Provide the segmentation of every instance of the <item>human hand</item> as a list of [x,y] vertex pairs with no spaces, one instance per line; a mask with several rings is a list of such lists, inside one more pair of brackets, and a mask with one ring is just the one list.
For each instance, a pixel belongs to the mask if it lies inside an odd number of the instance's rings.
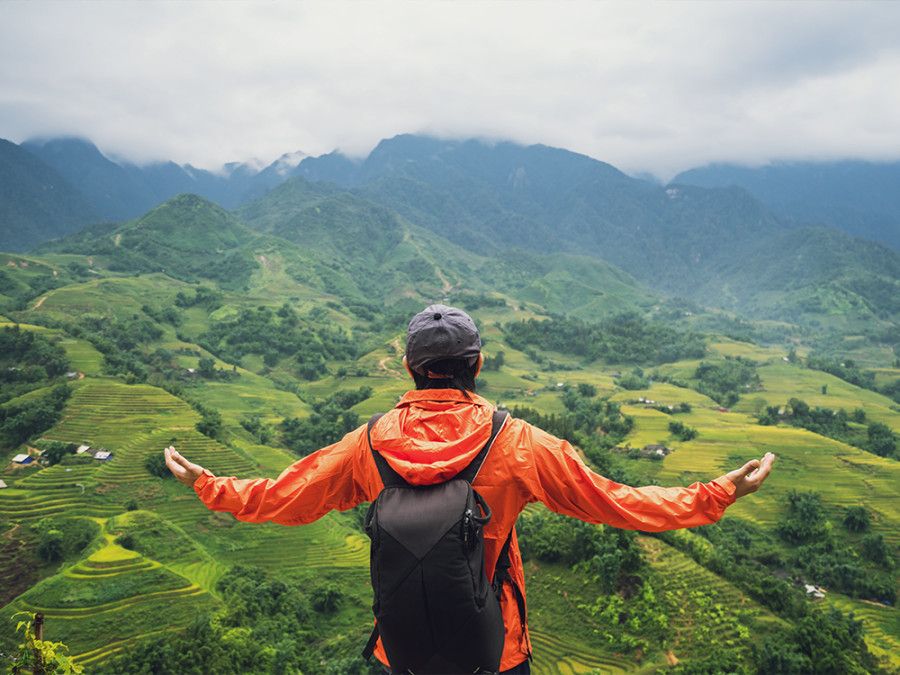
[[166,464],[177,480],[187,485],[192,487],[197,479],[204,471],[203,467],[197,464],[192,463],[178,453],[173,446],[169,446],[164,450]]
[[775,458],[774,454],[767,452],[761,461],[755,459],[748,462],[742,467],[726,474],[726,476],[735,486],[735,499],[757,491],[770,473]]

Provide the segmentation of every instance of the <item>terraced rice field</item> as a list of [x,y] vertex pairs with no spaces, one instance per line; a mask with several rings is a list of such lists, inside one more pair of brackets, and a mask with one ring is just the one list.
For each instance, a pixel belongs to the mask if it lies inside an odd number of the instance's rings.
[[870,651],[882,660],[885,667],[895,671],[900,671],[900,609],[853,599],[832,592],[828,592],[822,602],[826,606],[836,607],[845,613],[852,613],[856,619],[863,621],[866,642]]
[[294,527],[271,524],[251,524],[237,523],[221,537],[222,550],[217,556],[230,563],[262,566],[269,569],[287,571],[313,568],[328,569],[338,568],[345,572],[352,573],[356,571],[368,576],[369,566],[369,546],[367,537],[350,530],[334,516],[329,515],[312,524]]
[[[681,613],[669,617],[670,648],[677,658],[703,656],[703,650],[715,645],[739,644],[749,624],[766,625],[773,631],[779,627],[788,628],[785,623],[744,595],[731,584],[697,564],[691,558],[658,539],[639,536],[638,542],[644,550],[646,558],[659,573],[660,585],[656,592],[670,594],[681,606]],[[686,531],[685,536],[698,536]]]
[[575,645],[569,640],[560,639],[559,637],[532,630],[530,634],[535,659],[532,664],[532,672],[536,675],[616,675],[633,672],[637,669],[637,664],[632,661],[603,656]]
[[45,435],[46,439],[104,447],[112,451],[132,441],[136,434],[150,433],[161,428],[176,429],[192,429],[200,417],[184,402],[161,389],[139,384],[127,385],[111,380],[90,380],[78,387],[71,398],[61,421]]
[[53,635],[67,643],[79,663],[86,665],[108,657],[139,638],[158,631],[161,625],[168,629],[185,627],[193,618],[195,611],[211,604],[213,600],[207,588],[175,573],[157,561],[112,543],[113,535],[106,533],[99,549],[58,575],[46,580],[8,606],[4,611],[44,612],[46,625]]

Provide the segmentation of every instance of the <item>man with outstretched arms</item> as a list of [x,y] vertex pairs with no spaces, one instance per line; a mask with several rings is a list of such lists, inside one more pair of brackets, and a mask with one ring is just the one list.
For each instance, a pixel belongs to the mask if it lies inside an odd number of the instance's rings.
[[[756,491],[768,476],[775,457],[770,453],[712,481],[684,487],[631,487],[614,482],[590,470],[569,443],[519,419],[508,418],[497,435],[472,487],[485,498],[494,516],[484,528],[486,572],[492,580],[501,549],[511,533],[507,582],[502,585],[501,604],[505,633],[500,672],[529,673],[530,645],[525,614],[523,566],[513,527],[518,516],[529,502],[542,502],[553,511],[592,523],[653,532],[715,523],[737,498]],[[434,304],[412,318],[407,333],[404,363],[415,383],[394,408],[381,417],[371,430],[372,443],[395,471],[412,485],[429,485],[447,481],[468,465],[490,437],[494,405],[475,393],[475,379],[483,362],[480,336],[470,317],[460,309]],[[167,465],[179,481],[191,486],[210,510],[231,512],[238,520],[296,525],[311,523],[332,510],[343,511],[376,499],[383,486],[362,426],[337,442],[294,463],[275,479],[242,479],[218,477],[180,455],[172,446],[165,451]],[[374,651],[377,658],[390,668],[380,642]]]

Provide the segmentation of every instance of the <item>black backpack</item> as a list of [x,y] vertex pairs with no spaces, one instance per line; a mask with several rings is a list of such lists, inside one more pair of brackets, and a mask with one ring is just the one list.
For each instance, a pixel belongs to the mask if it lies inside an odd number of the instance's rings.
[[497,673],[504,644],[504,628],[499,599],[499,587],[495,589],[485,575],[483,528],[492,517],[488,504],[471,486],[507,416],[506,412],[494,412],[490,438],[472,462],[455,477],[443,483],[414,487],[398,475],[371,445],[371,429],[381,415],[371,417],[367,431],[368,443],[385,486],[367,511],[365,529],[371,540],[371,578],[374,594],[373,608],[377,623],[363,655],[369,659],[380,634],[392,673]]

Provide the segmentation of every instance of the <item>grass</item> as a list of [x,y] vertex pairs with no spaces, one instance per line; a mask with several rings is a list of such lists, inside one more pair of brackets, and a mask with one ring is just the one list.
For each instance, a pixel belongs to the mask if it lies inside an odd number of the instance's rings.
[[[144,637],[185,628],[198,612],[219,607],[214,586],[232,564],[258,565],[280,575],[301,577],[311,585],[325,578],[338,579],[350,598],[360,599],[352,611],[364,615],[370,592],[368,577],[368,542],[352,514],[330,514],[314,524],[296,527],[245,524],[226,514],[208,512],[190,489],[173,481],[150,476],[144,466],[145,459],[170,444],[216,473],[244,477],[277,475],[295,459],[289,452],[257,444],[238,425],[242,417],[255,414],[273,427],[287,416],[306,417],[311,407],[296,394],[278,389],[270,379],[243,368],[234,382],[201,382],[187,387],[189,395],[222,413],[229,445],[204,437],[193,428],[200,417],[188,404],[158,388],[99,377],[101,357],[86,341],[63,342],[74,366],[87,377],[72,383],[74,393],[60,422],[44,438],[111,449],[113,460],[82,466],[62,466],[3,474],[11,488],[0,491],[0,519],[27,527],[44,516],[91,515],[104,524],[104,540],[2,609],[9,615],[17,608],[46,609],[49,638],[66,642],[86,665],[99,663]],[[526,405],[547,414],[564,412],[558,384],[594,384],[600,396],[610,395],[637,424],[626,442],[635,447],[661,442],[676,450],[663,461],[634,460],[637,472],[664,485],[681,485],[718,476],[771,449],[777,456],[776,469],[762,490],[731,507],[727,514],[771,528],[780,516],[783,498],[790,488],[813,489],[820,493],[832,522],[839,523],[844,507],[864,503],[874,514],[873,528],[895,546],[900,543],[900,464],[795,428],[758,426],[753,413],[759,399],[777,406],[796,396],[812,406],[865,410],[869,418],[900,429],[900,415],[889,400],[826,375],[783,362],[781,351],[723,339],[710,343],[708,359],[739,356],[757,361],[763,390],[743,396],[730,412],[719,412],[717,403],[695,391],[656,381],[646,391],[623,391],[613,374],[630,368],[584,364],[565,354],[546,354],[548,359],[573,370],[544,371],[525,354],[509,348],[494,324],[534,315],[507,307],[478,312],[489,356],[504,351],[504,367],[481,375],[484,397],[510,406]],[[639,661],[634,654],[612,654],[597,637],[591,619],[577,606],[576,597],[594,602],[598,594],[590,581],[563,568],[528,566],[528,590],[536,674],[642,673],[666,666],[662,650]],[[683,599],[685,613],[672,617],[671,651],[687,664],[711,644],[740,643],[742,625],[755,639],[785,627],[731,586],[656,539],[640,539],[662,591]],[[134,278],[96,280],[50,293],[35,313],[91,312],[105,316],[124,316],[147,304],[165,306],[184,285],[156,274],[147,287]],[[391,407],[410,384],[399,360],[400,333],[360,360],[368,375],[329,376],[317,382],[298,382],[303,399],[326,396],[337,390],[371,386],[374,395],[354,408],[361,420]],[[825,601],[851,610],[865,622],[870,649],[889,660],[899,653],[897,611],[830,594]],[[140,512],[159,518],[139,553],[116,545],[115,538],[126,531],[141,537]],[[209,323],[205,309],[193,308],[186,311],[183,331],[198,335]],[[670,406],[690,403],[692,411],[672,416],[644,407],[639,396]],[[685,443],[672,438],[667,425],[673,419],[698,430],[698,437]],[[662,373],[689,381],[699,361],[663,365]],[[301,315],[316,307],[315,294],[293,287]],[[716,615],[707,608],[714,598],[735,610]],[[177,339],[167,326],[164,345],[196,348]],[[238,301],[228,297],[219,315],[237,311]],[[195,366],[198,356],[178,355],[180,366]],[[250,302],[272,305],[272,299],[260,294]],[[141,511],[125,512],[126,502],[137,501]],[[275,267],[259,274],[282,279]],[[881,379],[897,376],[885,370]]]
[[900,670],[900,611],[895,607],[890,607],[859,600],[854,600],[833,592],[828,592],[822,602],[827,607],[836,607],[846,613],[852,613],[855,618],[864,624],[865,638],[869,650],[881,660],[884,667],[894,671]]

